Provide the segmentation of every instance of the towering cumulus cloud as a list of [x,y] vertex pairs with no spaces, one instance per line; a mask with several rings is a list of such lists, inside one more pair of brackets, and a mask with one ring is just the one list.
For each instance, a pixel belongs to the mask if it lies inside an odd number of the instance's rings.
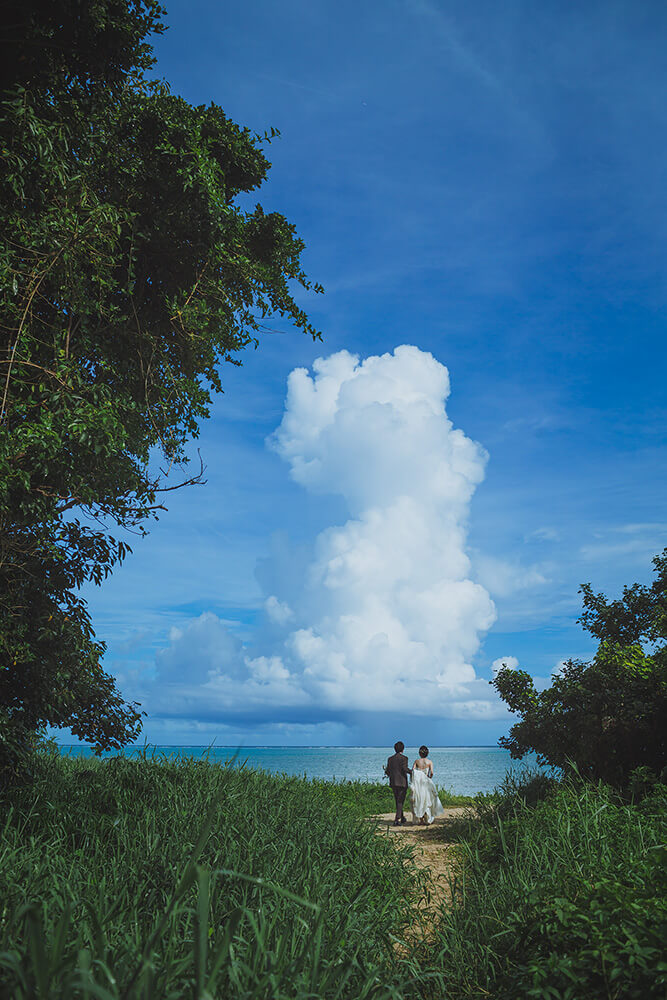
[[290,465],[292,478],[312,493],[338,493],[344,498],[351,518],[344,525],[323,530],[315,542],[315,554],[297,593],[269,595],[266,613],[286,628],[280,661],[311,704],[331,711],[399,711],[404,713],[449,714],[457,702],[463,714],[475,714],[470,685],[476,677],[470,661],[479,646],[479,637],[495,620],[495,609],[487,592],[470,578],[470,564],[465,552],[466,524],[471,496],[483,477],[486,457],[482,448],[452,426],[444,408],[450,389],[448,370],[431,355],[407,344],[386,355],[360,359],[344,351],[314,362],[312,375],[304,368],[290,374],[284,418],[269,443]]
[[486,453],[450,423],[444,406],[450,391],[447,368],[415,346],[400,346],[392,353],[362,361],[345,351],[315,362],[312,374],[303,368],[291,372],[283,420],[268,443],[288,462],[293,478],[312,494],[336,493],[343,497],[350,519],[320,532],[312,546],[291,547],[285,538],[276,541],[272,558],[262,560],[259,574],[265,587],[265,621],[244,644],[223,620],[208,611],[172,633],[170,646],[156,654],[157,679],[138,698],[158,715],[246,725],[325,725],[354,723],[374,712],[425,717],[494,718],[499,709],[486,681],[476,679],[472,664],[481,636],[495,620],[495,608],[486,590],[472,579],[464,542],[470,499],[484,472]]

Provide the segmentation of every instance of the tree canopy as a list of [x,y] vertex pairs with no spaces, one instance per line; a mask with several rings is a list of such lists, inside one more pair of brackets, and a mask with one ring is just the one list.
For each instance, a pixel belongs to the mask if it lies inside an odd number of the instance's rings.
[[[217,105],[193,106],[146,76],[153,62],[149,36],[164,29],[162,7],[154,0],[19,0],[11,3],[0,48],[0,215],[3,233],[0,256],[0,736],[38,730],[47,723],[68,728],[100,749],[119,746],[137,736],[141,723],[137,704],[127,705],[101,663],[105,645],[96,640],[88,610],[77,589],[86,581],[101,582],[128,551],[126,536],[114,538],[114,527],[141,532],[162,507],[160,492],[169,488],[153,457],[161,453],[167,471],[187,461],[185,448],[209,413],[212,394],[222,391],[220,362],[238,363],[238,351],[258,341],[266,317],[280,315],[314,338],[320,336],[293,297],[293,286],[322,291],[308,280],[299,261],[305,245],[281,213],[239,207],[238,196],[258,189],[271,167],[265,151],[276,131],[260,136],[232,122]],[[200,482],[201,470],[187,479]]]
[[624,588],[621,599],[610,601],[587,584],[581,586],[584,609],[579,621],[601,643],[591,663],[569,659],[546,690],[538,692],[529,673],[503,666],[492,682],[511,711],[522,717],[499,742],[517,759],[534,750],[540,763],[566,768],[573,762],[584,777],[601,779],[620,787],[626,787],[634,770],[647,767],[658,778],[665,770],[667,759],[667,548],[652,560],[657,576],[650,587],[638,584]]

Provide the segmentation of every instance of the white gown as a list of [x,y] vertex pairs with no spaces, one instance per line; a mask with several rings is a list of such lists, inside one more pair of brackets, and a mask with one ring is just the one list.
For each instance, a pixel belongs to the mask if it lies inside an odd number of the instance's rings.
[[444,814],[444,809],[439,799],[436,786],[431,778],[429,778],[426,771],[413,767],[411,791],[412,795],[412,804],[413,822],[416,822],[425,815],[430,825],[436,817]]

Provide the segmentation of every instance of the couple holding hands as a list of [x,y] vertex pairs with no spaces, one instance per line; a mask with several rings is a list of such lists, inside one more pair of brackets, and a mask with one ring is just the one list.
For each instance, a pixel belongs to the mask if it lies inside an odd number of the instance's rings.
[[428,757],[429,749],[424,745],[419,748],[419,756],[414,762],[412,768],[408,768],[408,758],[403,754],[404,746],[403,742],[399,741],[394,744],[395,754],[389,757],[387,763],[384,767],[384,772],[388,777],[394,795],[396,806],[396,813],[393,825],[399,826],[408,822],[403,814],[403,804],[408,790],[408,776],[412,777],[412,806],[413,822],[422,825],[431,824],[436,817],[443,814],[444,810],[438,796],[437,789],[433,781],[433,765]]

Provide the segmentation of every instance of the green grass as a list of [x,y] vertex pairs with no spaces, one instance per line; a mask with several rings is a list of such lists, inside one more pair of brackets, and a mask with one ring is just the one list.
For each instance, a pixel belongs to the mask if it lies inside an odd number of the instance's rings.
[[[372,816],[395,811],[395,801],[391,789],[387,783],[383,784],[370,782],[354,781],[328,782],[315,780],[310,782],[311,787],[321,788],[329,801],[336,802],[343,808],[349,809],[357,815],[364,816]],[[439,796],[443,806],[462,806],[474,804],[474,797],[459,795],[439,788]],[[409,790],[403,809],[409,813],[411,800]]]
[[0,797],[0,995],[1,999],[99,1000],[228,1000],[470,1000],[485,997],[500,1000],[663,1000],[667,983],[667,966],[662,957],[666,918],[664,785],[636,805],[622,803],[608,788],[535,779],[526,784],[509,782],[494,796],[477,796],[474,815],[449,830],[459,859],[452,880],[456,904],[441,912],[428,947],[413,946],[399,958],[394,947],[412,921],[424,880],[395,838],[378,837],[364,816],[393,810],[393,798],[387,785],[359,782],[328,783],[224,767],[199,759],[65,758],[44,752],[36,757],[30,780]]
[[381,801],[379,789],[354,783],[337,787],[190,760],[79,759],[40,755],[31,781],[0,804],[3,820],[0,844],[0,985],[2,997],[99,998],[235,997],[241,998],[400,997],[391,938],[409,919],[411,901],[419,889],[420,877],[388,840],[376,836],[362,815]]
[[459,826],[461,865],[455,884],[458,905],[443,913],[435,943],[423,958],[440,972],[444,981],[442,996],[454,998],[492,997],[496,1000],[651,1000],[664,1000],[667,978],[664,943],[667,938],[666,822],[666,790],[664,785],[638,805],[625,804],[607,787],[568,782],[546,782],[542,778],[524,790],[510,782],[493,804],[487,797],[480,798],[476,819]]

